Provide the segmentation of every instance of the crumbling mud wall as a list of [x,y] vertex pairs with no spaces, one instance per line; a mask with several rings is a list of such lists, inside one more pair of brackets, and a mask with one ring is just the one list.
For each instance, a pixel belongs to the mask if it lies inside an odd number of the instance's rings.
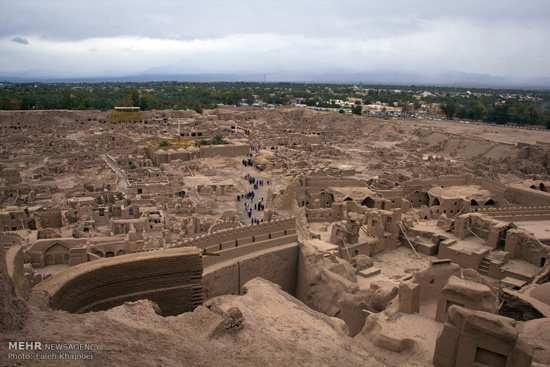
[[481,365],[519,367],[530,366],[533,358],[533,349],[519,337],[517,321],[506,317],[495,315],[481,311],[472,311],[454,305],[449,308],[447,321],[436,342],[433,364],[440,367],[469,366],[476,366]]
[[[300,252],[298,266],[298,276],[296,290],[296,297],[307,305],[313,309],[328,315],[334,316],[338,311],[338,301],[346,294],[353,294],[358,292],[359,288],[355,281],[356,281],[355,271],[348,262],[335,257],[331,260],[325,260],[323,253],[316,250],[307,244],[300,245]],[[331,272],[326,263],[330,261],[333,265]]]
[[550,247],[543,244],[537,239],[522,229],[512,229],[507,231],[506,235],[505,250],[510,253],[510,259],[523,259],[535,265],[542,267],[546,262],[550,256]]
[[4,249],[0,246],[0,330],[12,330],[22,328],[24,320],[27,313],[27,308],[24,302],[17,295],[13,284],[8,272]]
[[24,276],[24,254],[23,247],[19,246],[11,246],[5,253],[8,274],[11,280],[15,290],[16,294],[19,298],[24,299],[28,298],[29,285],[27,280]]
[[189,247],[132,254],[120,257],[99,260],[75,266],[59,273],[37,285],[33,290],[46,292],[49,297],[50,305],[53,309],[59,309],[75,313],[104,310],[120,305],[128,301],[135,301],[141,299],[148,299],[158,304],[164,316],[179,314],[183,312],[191,311],[202,303],[202,264],[201,251],[195,247]]

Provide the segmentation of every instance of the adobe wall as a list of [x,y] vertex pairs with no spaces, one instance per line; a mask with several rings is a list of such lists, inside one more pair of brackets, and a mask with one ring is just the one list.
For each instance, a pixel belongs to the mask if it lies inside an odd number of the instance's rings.
[[448,309],[448,318],[443,330],[439,334],[436,342],[433,360],[433,365],[441,367],[478,366],[497,366],[518,367],[531,366],[533,350],[526,342],[521,340],[519,336],[519,327],[515,320],[485,312],[468,310],[454,305]]
[[188,247],[132,254],[121,257],[103,259],[82,264],[69,268],[38,284],[33,290],[46,292],[50,298],[50,306],[54,309],[59,309],[75,313],[104,310],[127,302],[145,298],[152,300],[158,304],[164,316],[173,315],[192,310],[202,303],[202,264],[201,251],[195,247]]
[[506,200],[514,204],[518,204],[524,206],[550,206],[550,193],[544,192],[519,185],[510,185],[506,190],[504,195]]
[[225,157],[243,156],[248,154],[250,151],[249,145],[243,144],[222,144],[224,145],[202,146],[198,148],[182,149],[158,149],[149,153],[156,166],[165,163],[169,163],[174,160],[188,161],[199,158],[210,158],[218,156]]
[[[446,198],[438,197],[429,192],[430,200],[430,210],[432,215],[437,214],[446,214],[450,217],[454,217],[458,213],[465,208],[470,207],[470,202],[465,200],[461,198]],[[433,201],[437,198],[440,204],[434,206]]]
[[[34,268],[42,268],[48,265],[53,265],[61,262],[57,262],[56,255],[62,255],[62,263],[69,264],[69,250],[77,248],[85,248],[88,239],[62,238],[53,238],[51,239],[40,239],[33,243],[27,250],[27,252],[30,258],[30,262]],[[51,248],[55,251],[50,252]]]
[[447,175],[443,176],[439,176],[432,181],[432,184],[445,187],[452,186],[458,186],[471,185],[473,181],[473,177],[470,175]]
[[479,184],[481,185],[482,189],[485,189],[489,191],[493,194],[495,195],[495,199],[499,199],[500,200],[504,199],[505,195],[505,192],[507,188],[504,184],[500,183],[500,182],[485,178],[481,178]]
[[492,293],[490,288],[485,285],[461,279],[455,276],[452,276],[445,287],[441,291],[438,300],[435,320],[444,323],[447,319],[447,311],[452,304],[472,310],[477,310],[496,314],[498,303],[496,295]]
[[272,240],[279,245],[286,244],[296,241],[297,237],[296,232],[295,218],[284,218],[258,224],[229,229],[221,230],[217,232],[203,235],[182,241],[181,246],[195,246],[202,249],[206,249],[209,252],[217,252],[231,248],[240,247],[244,245]]
[[220,256],[203,256],[203,289],[204,299],[226,294],[240,294],[241,285],[256,277],[260,277],[280,285],[282,289],[291,294],[295,293],[296,278],[298,255],[298,247],[295,218],[287,218],[236,228],[224,229],[183,241],[182,246],[194,246],[204,249],[206,253],[214,253]]
[[458,186],[471,185],[473,182],[473,177],[470,175],[446,175],[434,178],[422,179],[413,179],[405,182],[404,185],[405,191],[411,192],[417,189],[421,189],[424,191],[426,191],[433,186],[443,186],[441,187]]
[[305,178],[305,187],[310,188],[344,187],[367,187],[368,185],[364,180],[344,177],[320,176],[309,176]]
[[249,145],[227,144],[222,145],[206,146],[200,146],[200,158],[206,158],[219,156],[224,157],[232,157],[242,155],[246,155],[250,152]]
[[[24,259],[23,248],[20,246],[11,246],[5,253],[8,274],[11,279],[17,296],[21,298],[25,298],[25,293],[28,292],[28,286],[25,279],[23,275],[24,271],[23,267],[24,263]],[[2,251],[1,247],[0,251]]]
[[328,208],[310,209],[305,208],[305,215],[309,223],[316,222],[328,222],[339,221],[344,219],[346,215],[346,211],[341,210],[343,209],[342,205],[334,204],[332,208]]
[[453,243],[447,243],[447,241],[442,241],[439,246],[438,259],[448,259],[464,268],[468,268],[478,270],[483,258],[489,254],[492,248],[486,246],[480,249],[476,252],[462,251],[453,248]]
[[506,232],[505,251],[509,252],[511,259],[523,259],[535,265],[540,266],[548,260],[550,256],[550,247],[543,244],[541,242],[525,231],[521,229],[511,229]]
[[460,266],[456,264],[440,264],[414,273],[411,282],[419,285],[419,300],[421,303],[429,301],[437,300],[442,289],[447,285],[448,281],[451,276],[461,276]]
[[25,303],[21,300],[19,295],[13,284],[9,270],[9,265],[12,261],[6,259],[4,248],[0,247],[0,331],[8,330],[21,329],[23,326],[26,315],[28,311]]
[[[255,252],[247,256],[238,256],[234,253],[229,255],[222,250],[219,263],[205,266],[203,277],[203,298],[206,300],[218,296],[228,294],[241,294],[241,287],[250,280],[256,277],[260,277],[281,286],[284,291],[294,296],[296,290],[299,244],[297,241],[292,243],[274,247],[263,250],[261,245],[257,247]],[[216,257],[204,256],[205,263],[211,263],[210,259]]]
[[23,241],[22,236],[15,232],[1,232],[0,235],[0,246],[5,246],[5,245],[9,246],[14,245],[23,245]]
[[490,208],[481,208],[476,211],[502,221],[512,221],[516,222],[527,221],[535,221],[550,220],[550,206],[522,207],[512,207]]

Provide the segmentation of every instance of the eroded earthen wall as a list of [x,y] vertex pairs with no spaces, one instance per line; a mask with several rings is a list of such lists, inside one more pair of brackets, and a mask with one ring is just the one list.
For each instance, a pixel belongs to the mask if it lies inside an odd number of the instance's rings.
[[191,311],[202,303],[202,265],[201,250],[192,247],[133,254],[118,258],[103,259],[75,266],[48,279],[33,289],[37,291],[45,291],[50,297],[50,304],[53,309],[60,309],[75,313],[104,310],[127,302],[146,298],[156,302],[159,306],[163,315],[176,315],[183,312]]

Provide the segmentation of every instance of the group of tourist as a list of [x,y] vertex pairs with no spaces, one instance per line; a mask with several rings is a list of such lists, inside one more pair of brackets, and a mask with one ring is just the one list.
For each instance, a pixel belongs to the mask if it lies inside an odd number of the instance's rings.
[[252,160],[252,154],[247,154],[247,158],[242,160],[242,163],[244,167],[251,167],[253,165]]
[[[252,202],[254,201],[255,195],[254,190],[258,190],[259,186],[264,186],[264,180],[258,180],[254,177],[247,173],[244,177],[245,180],[248,180],[249,184],[253,185],[253,190],[241,195],[237,195],[237,201],[245,200],[244,205],[245,211],[247,215],[250,219],[252,224],[258,224],[264,221],[256,218],[252,218],[252,210],[264,211],[265,205],[264,198],[259,199],[257,203],[254,204],[252,209]],[[245,164],[245,160],[243,160],[243,164]],[[249,205],[248,200],[251,200]],[[269,184],[269,181],[266,182]]]

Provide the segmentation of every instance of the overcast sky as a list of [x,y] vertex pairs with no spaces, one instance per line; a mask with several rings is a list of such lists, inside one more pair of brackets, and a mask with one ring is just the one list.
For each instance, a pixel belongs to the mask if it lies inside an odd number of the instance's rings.
[[453,71],[522,77],[550,77],[550,1],[540,0],[506,1],[461,0],[343,1],[244,1],[222,0],[180,1],[54,0],[0,0],[0,72],[32,73],[71,77],[86,76],[119,76],[145,72],[181,74],[210,73],[331,72],[401,72],[434,73]]

